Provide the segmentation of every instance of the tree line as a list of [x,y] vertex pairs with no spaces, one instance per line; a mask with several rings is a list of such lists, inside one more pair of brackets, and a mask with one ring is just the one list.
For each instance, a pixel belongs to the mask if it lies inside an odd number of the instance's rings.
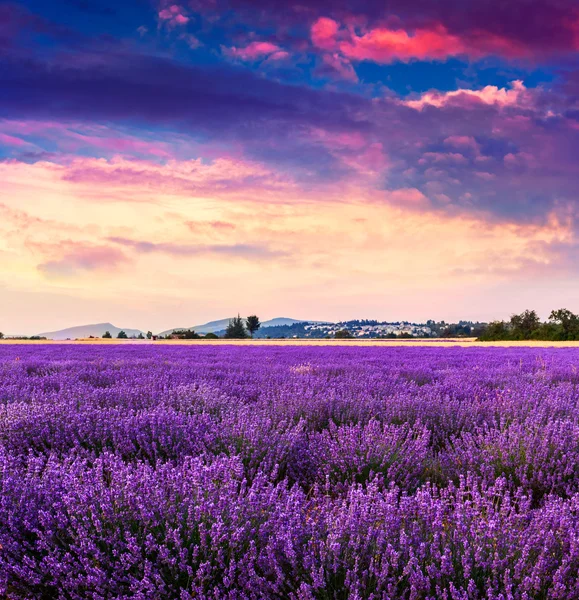
[[[226,339],[242,339],[253,338],[254,334],[260,329],[261,325],[259,317],[255,315],[251,315],[244,319],[238,313],[237,317],[230,319],[223,337]],[[207,333],[202,335],[191,329],[187,330],[174,330],[164,338],[167,339],[219,339],[215,333]]]
[[506,341],[529,340],[562,341],[579,341],[579,316],[564,308],[551,311],[547,321],[542,322],[535,310],[526,310],[519,314],[512,315],[509,321],[496,321],[489,323],[479,337],[479,341]]

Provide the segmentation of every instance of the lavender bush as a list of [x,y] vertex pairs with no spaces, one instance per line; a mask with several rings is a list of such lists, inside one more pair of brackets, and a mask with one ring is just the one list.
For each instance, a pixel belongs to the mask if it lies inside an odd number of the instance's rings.
[[0,596],[10,599],[256,599],[260,598],[321,599],[579,599],[579,349],[338,347],[5,346],[0,347]]

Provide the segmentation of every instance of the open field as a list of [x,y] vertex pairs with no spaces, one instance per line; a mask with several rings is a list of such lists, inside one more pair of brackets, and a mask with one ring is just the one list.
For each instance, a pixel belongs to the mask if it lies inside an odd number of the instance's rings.
[[365,348],[356,343],[324,345],[284,343],[210,344],[5,344],[0,347],[0,599],[190,599],[194,598],[326,600],[365,599],[577,599],[579,591],[579,349],[468,347],[381,343]]
[[527,347],[544,348],[579,348],[579,341],[544,341],[540,340],[479,342],[474,338],[437,338],[425,339],[417,338],[415,339],[272,339],[241,340],[229,339],[207,340],[157,340],[153,341],[145,340],[89,339],[65,341],[35,340],[0,340],[0,345],[22,344],[27,345],[52,345],[57,344],[72,345],[83,344],[98,345],[103,344],[107,345],[172,346],[288,346],[330,346],[391,347],[413,347],[417,346],[434,347],[486,347],[523,348]]

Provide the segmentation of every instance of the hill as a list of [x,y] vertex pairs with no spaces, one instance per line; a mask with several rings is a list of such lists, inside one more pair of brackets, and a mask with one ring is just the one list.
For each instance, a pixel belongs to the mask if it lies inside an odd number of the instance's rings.
[[[177,330],[193,330],[197,333],[203,334],[212,333],[219,333],[225,331],[230,319],[231,318],[227,318],[209,322],[204,324],[187,327],[179,327],[170,329],[157,334],[160,336],[165,336]],[[294,323],[314,322],[312,321],[297,320],[290,318],[278,317],[262,322],[261,328],[275,327],[296,324]]]
[[39,336],[44,337],[48,339],[60,341],[70,339],[77,339],[93,337],[101,337],[108,330],[115,339],[120,331],[124,330],[128,337],[138,336],[140,333],[144,333],[137,329],[119,328],[109,323],[100,323],[94,324],[78,326],[50,332],[40,333]]

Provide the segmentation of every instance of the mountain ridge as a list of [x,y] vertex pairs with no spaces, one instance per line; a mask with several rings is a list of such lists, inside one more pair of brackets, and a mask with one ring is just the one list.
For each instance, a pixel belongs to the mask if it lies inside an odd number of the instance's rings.
[[128,328],[120,328],[115,326],[111,323],[97,323],[70,327],[64,329],[41,333],[37,335],[53,340],[61,341],[69,339],[76,339],[87,338],[91,336],[96,337],[102,337],[107,330],[115,339],[120,331],[125,331],[128,337],[136,337],[140,334],[145,334],[141,330]]
[[[92,337],[101,337],[108,330],[114,339],[120,331],[125,331],[128,337],[136,337],[140,334],[145,335],[146,332],[136,329],[118,327],[109,322],[82,325],[36,334],[51,340],[62,341],[69,339],[79,339]],[[165,336],[177,330],[193,330],[197,333],[202,334],[223,332],[226,328],[229,322],[230,318],[225,318],[189,327],[177,327],[165,330],[157,334],[159,336]],[[266,328],[283,325],[290,325],[298,323],[326,323],[321,321],[311,321],[295,319],[283,317],[277,317],[262,322],[262,328]]]
[[[158,336],[165,336],[177,330],[194,330],[195,332],[200,334],[215,333],[221,332],[225,330],[229,322],[233,317],[211,321],[203,324],[187,327],[182,327],[172,328],[159,333]],[[262,322],[261,327],[265,328],[273,326],[286,325],[290,325],[296,323],[319,323],[319,321],[315,321],[301,320],[284,317],[278,317]]]

